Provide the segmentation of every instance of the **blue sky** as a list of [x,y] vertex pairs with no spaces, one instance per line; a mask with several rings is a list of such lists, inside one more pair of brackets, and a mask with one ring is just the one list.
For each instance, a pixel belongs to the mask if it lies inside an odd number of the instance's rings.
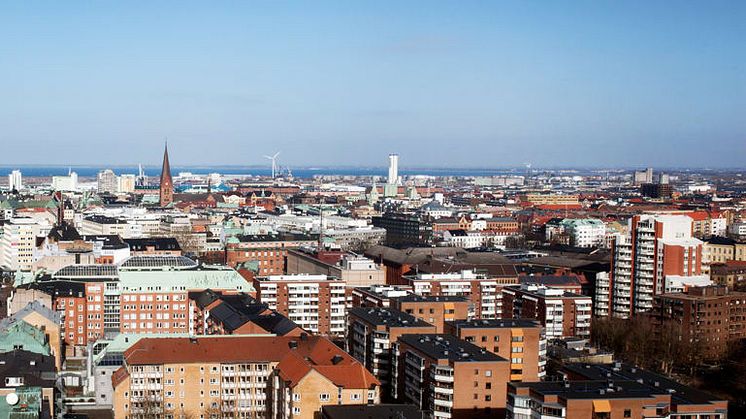
[[422,1],[320,2],[279,1],[233,2],[34,2],[5,2],[0,4],[0,164],[121,164],[158,162],[164,136],[169,138],[172,164],[260,164],[263,155],[281,151],[281,165],[385,165],[388,152],[399,152],[402,166],[501,167],[531,162],[536,166],[644,166],[743,167],[746,144],[746,2],[631,1],[523,2]]

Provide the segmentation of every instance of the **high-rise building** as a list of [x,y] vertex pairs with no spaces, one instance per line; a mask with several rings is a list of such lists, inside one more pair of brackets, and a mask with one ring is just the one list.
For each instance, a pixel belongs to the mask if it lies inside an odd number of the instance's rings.
[[161,207],[165,207],[169,205],[173,202],[173,182],[170,170],[170,165],[169,161],[167,143],[164,152],[160,182],[160,188],[159,203]]
[[36,247],[36,238],[40,233],[40,226],[34,219],[18,217],[6,220],[3,226],[2,240],[0,240],[0,265],[8,270],[30,271],[32,267],[34,259],[34,251]]
[[132,174],[123,174],[119,176],[117,183],[117,192],[122,193],[129,193],[134,192],[136,184],[136,176]]
[[398,154],[389,154],[388,182],[386,183],[393,185],[398,185],[399,181],[398,170],[398,158],[399,158]]
[[[608,305],[608,309],[596,310],[597,314],[607,312],[615,317],[626,318],[632,315],[650,310],[653,306],[653,297],[667,292],[673,292],[689,285],[706,285],[708,279],[702,275],[702,241],[692,237],[692,218],[682,215],[643,214],[634,216],[630,221],[629,235],[616,235],[612,242],[612,266],[608,283],[603,282],[603,290],[607,293],[605,298],[596,300],[597,306],[602,299]],[[597,297],[602,294],[596,292]]]
[[8,188],[10,191],[15,190],[17,191],[23,189],[22,180],[22,174],[20,170],[13,170],[8,176]]
[[76,172],[71,172],[66,176],[52,176],[52,189],[56,191],[77,191],[78,183],[78,176]]
[[110,169],[106,169],[99,172],[97,176],[97,192],[100,194],[104,193],[108,193],[112,194],[117,192],[118,188],[118,179],[115,173]]

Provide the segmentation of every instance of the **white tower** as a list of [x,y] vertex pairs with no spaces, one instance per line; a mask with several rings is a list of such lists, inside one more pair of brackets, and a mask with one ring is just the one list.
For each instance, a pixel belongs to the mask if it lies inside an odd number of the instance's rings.
[[388,180],[387,184],[394,185],[398,185],[399,181],[398,172],[398,154],[389,154],[389,161]]

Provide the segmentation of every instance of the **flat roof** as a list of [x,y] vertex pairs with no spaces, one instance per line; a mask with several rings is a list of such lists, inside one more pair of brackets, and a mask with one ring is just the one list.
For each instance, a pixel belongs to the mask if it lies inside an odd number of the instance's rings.
[[435,359],[444,359],[455,362],[507,362],[506,359],[475,345],[448,334],[407,334],[399,337],[399,341],[404,343],[429,356]]
[[463,319],[445,322],[453,325],[459,328],[542,328],[541,324],[537,321],[528,319],[471,319],[469,320]]
[[412,315],[389,308],[383,308],[379,307],[373,308],[367,308],[357,307],[348,310],[348,314],[356,316],[373,325],[383,325],[391,327],[435,327],[428,323],[418,319]]
[[399,297],[392,297],[396,299],[401,302],[466,302],[470,301],[465,297],[461,296],[425,296],[414,294],[410,294],[405,296]]

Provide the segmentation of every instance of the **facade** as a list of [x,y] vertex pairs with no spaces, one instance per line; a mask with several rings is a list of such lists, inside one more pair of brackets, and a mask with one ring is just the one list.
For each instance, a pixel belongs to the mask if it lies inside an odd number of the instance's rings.
[[313,275],[302,274],[298,275],[276,275],[254,278],[254,286],[257,292],[257,298],[271,309],[276,311],[285,316],[305,330],[313,333],[331,336],[344,336],[346,327],[345,319],[347,308],[347,294],[345,282],[338,278],[329,277],[325,275]]
[[411,276],[406,276],[407,285],[411,286],[414,294],[425,296],[460,296],[468,298],[472,304],[477,318],[491,319],[503,317],[502,308],[502,296],[501,289],[507,285],[514,285],[518,283],[517,278],[509,276],[505,277],[492,275],[471,270],[463,270],[459,272],[447,273],[421,273]]
[[506,385],[509,380],[510,364],[506,359],[484,349],[450,335],[426,334],[407,334],[400,337],[394,346],[392,386],[392,396],[401,402],[412,404],[420,409],[432,411],[433,418],[490,418],[499,417],[506,404]]
[[386,230],[386,244],[390,246],[399,247],[429,245],[432,241],[432,227],[417,216],[402,214],[387,213],[383,215],[371,218],[374,227],[382,228]]
[[304,335],[304,337],[247,336],[142,338],[124,352],[124,364],[112,375],[114,416],[125,419],[146,418],[163,415],[203,417],[291,417],[312,418],[324,404],[355,404],[379,401],[378,382],[362,365],[324,338]]
[[714,264],[710,266],[710,276],[714,284],[719,285],[725,285],[729,290],[742,291],[746,291],[746,261],[729,261],[729,262],[718,264]]
[[230,267],[247,262],[258,262],[258,275],[262,276],[271,275],[281,275],[285,273],[285,260],[289,249],[295,249],[305,245],[317,244],[318,238],[313,236],[301,235],[283,234],[279,235],[268,235],[242,236],[229,240],[226,244],[226,262]]
[[576,247],[601,247],[604,243],[606,236],[606,226],[604,222],[597,219],[588,218],[586,219],[565,219],[559,222],[554,230],[547,227],[546,235],[546,239],[551,240],[557,234],[567,234],[570,240],[569,244]]
[[288,250],[286,261],[286,274],[321,274],[342,279],[348,287],[363,287],[377,285],[383,285],[385,281],[385,273],[382,267],[369,258],[351,253],[342,254],[338,262],[324,260],[317,251],[306,251],[302,248]]
[[17,271],[30,271],[34,262],[34,252],[36,244],[36,237],[40,235],[40,226],[34,219],[30,218],[15,217],[5,221],[2,226],[2,236],[0,239],[0,266],[8,270]]
[[590,338],[592,303],[591,297],[581,295],[554,288],[529,283],[525,283],[518,286],[508,286],[503,289],[503,304],[505,316],[511,316],[517,319],[536,319],[544,326],[547,339],[551,339],[567,337],[577,337]]
[[8,176],[8,190],[10,191],[14,190],[19,191],[23,189],[22,174],[20,170],[13,170]]
[[447,322],[445,332],[510,360],[510,381],[521,381],[530,382],[542,380],[545,376],[547,342],[543,328],[539,322],[531,320],[519,319],[498,319],[484,320],[474,319],[472,320],[459,320]]
[[413,294],[393,299],[391,304],[394,309],[411,315],[436,327],[436,333],[444,333],[446,322],[463,319],[469,319],[474,317],[474,310],[473,305],[466,297],[458,296],[424,296]]
[[607,296],[604,300],[609,304],[608,312],[615,317],[626,318],[632,315],[648,311],[652,308],[654,296],[665,292],[667,276],[677,276],[678,278],[695,277],[702,274],[702,242],[692,237],[692,218],[681,215],[636,215],[630,221],[630,235],[617,235],[613,242],[612,263]]
[[682,339],[699,344],[699,348],[707,357],[716,358],[728,351],[728,343],[746,338],[746,292],[730,292],[726,286],[711,286],[709,287],[693,287],[682,293],[663,294],[655,298],[655,307],[650,314],[660,323],[671,322],[681,328]]
[[118,189],[118,179],[115,173],[110,169],[106,169],[97,173],[97,192],[100,194],[108,193],[111,194],[117,193]]
[[418,319],[411,315],[386,308],[352,308],[348,314],[348,329],[346,338],[347,352],[363,364],[381,383],[384,398],[390,398],[391,382],[391,348],[400,336],[407,334],[429,334],[436,333],[435,326]]

